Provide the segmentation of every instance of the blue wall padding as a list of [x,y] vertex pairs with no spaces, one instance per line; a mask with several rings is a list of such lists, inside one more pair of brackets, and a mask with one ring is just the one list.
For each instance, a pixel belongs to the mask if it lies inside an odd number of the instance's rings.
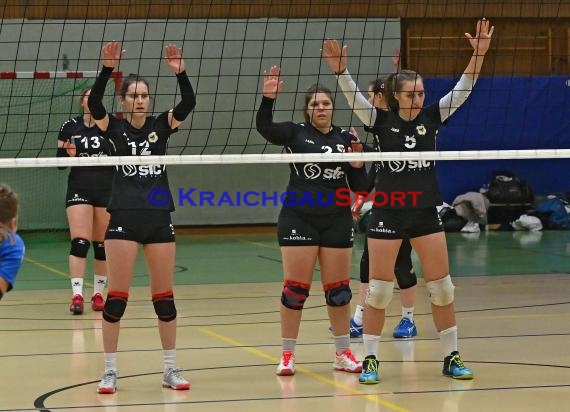
[[[449,120],[440,130],[437,145],[438,150],[500,150],[523,149],[570,149],[570,78],[566,76],[525,77],[483,77],[479,79],[469,99]],[[536,194],[570,191],[570,158],[561,159],[508,160],[458,161],[439,161],[437,167],[440,186],[445,202],[451,202],[457,195],[470,191],[477,191],[484,183],[488,183],[492,171],[508,169],[529,182]],[[440,98],[454,86],[459,78],[425,78],[426,105]]]

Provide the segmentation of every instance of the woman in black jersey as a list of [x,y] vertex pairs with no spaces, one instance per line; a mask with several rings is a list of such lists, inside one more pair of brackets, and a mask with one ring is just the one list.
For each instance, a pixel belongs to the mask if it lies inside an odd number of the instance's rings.
[[[116,165],[110,201],[108,207],[111,216],[105,239],[109,273],[109,287],[104,309],[102,326],[105,364],[105,372],[98,386],[98,393],[115,393],[117,385],[116,355],[121,317],[125,311],[139,243],[142,245],[149,272],[153,305],[158,318],[158,327],[163,348],[164,370],[162,385],[174,389],[189,389],[189,384],[181,375],[175,363],[176,321],[177,314],[173,294],[173,277],[175,257],[175,237],[170,215],[174,209],[164,165]],[[88,102],[93,117],[102,134],[111,143],[111,155],[127,156],[166,155],[169,137],[186,118],[195,106],[195,96],[186,72],[181,49],[172,44],[166,47],[166,62],[170,70],[176,74],[182,100],[176,107],[157,116],[148,116],[150,101],[148,82],[135,74],[124,78],[119,95],[125,118],[121,120],[106,112],[101,101],[107,81],[122,55],[118,42],[112,41],[102,48],[103,67],[92,89]],[[168,200],[157,205],[157,197]]]
[[[283,260],[284,284],[281,299],[282,356],[276,375],[293,375],[295,371],[295,360],[294,353],[300,324],[302,309],[310,289],[315,263],[319,260],[321,277],[329,316],[335,338],[336,354],[333,369],[351,372],[361,372],[362,364],[355,359],[350,349],[349,325],[351,292],[349,285],[350,263],[354,232],[349,202],[340,206],[337,201],[338,190],[363,190],[368,182],[363,162],[338,162],[333,163],[291,163],[289,183],[278,220],[278,238]],[[257,129],[263,137],[273,144],[282,145],[289,153],[338,153],[363,150],[355,136],[332,124],[334,104],[331,91],[318,84],[311,87],[306,94],[303,112],[306,122],[298,124],[292,122],[274,123],[272,111],[275,100],[283,85],[279,78],[280,69],[274,65],[264,77],[263,96],[256,120]]]
[[[365,384],[374,384],[379,382],[377,353],[380,336],[384,322],[385,311],[393,295],[393,268],[402,239],[409,239],[421,262],[426,286],[429,291],[434,321],[443,347],[443,375],[458,379],[473,379],[473,372],[464,365],[458,352],[456,323],[454,309],[454,288],[449,275],[448,255],[444,231],[436,209],[441,202],[435,171],[435,161],[397,161],[381,162],[377,170],[376,191],[383,191],[385,196],[379,200],[382,207],[374,206],[368,232],[368,243],[370,255],[370,281],[364,317],[364,350],[366,355],[359,381]],[[422,78],[417,73],[408,70],[389,76],[387,83],[387,94],[390,111],[377,110],[365,99],[359,98],[360,94],[347,69],[346,45],[342,49],[336,40],[326,40],[323,46],[323,55],[331,68],[338,75],[338,82],[354,112],[374,133],[377,149],[383,152],[434,151],[437,129],[447,120],[468,97],[479,75],[485,55],[489,48],[493,30],[487,19],[481,19],[477,24],[475,37],[465,33],[473,50],[473,54],[462,76],[453,90],[434,104],[424,107],[424,90]]]
[[[413,266],[411,256],[412,249],[409,239],[404,239],[398,253],[395,266],[395,276],[399,287],[402,312],[402,317],[393,330],[393,338],[411,338],[417,335],[417,328],[413,319],[415,301],[417,286],[417,279]],[[363,333],[363,316],[365,304],[365,299],[369,282],[369,257],[367,240],[365,240],[360,263],[360,276],[361,282],[359,290],[359,303],[356,307],[354,315],[350,321],[350,331],[351,337],[361,337]],[[388,110],[388,106],[384,95],[385,91],[385,80],[379,78],[369,83],[368,92],[368,102],[378,109]],[[354,218],[358,220],[365,199],[363,195],[357,198],[352,208]],[[376,173],[376,164],[373,164],[369,173],[369,185],[366,192],[373,192]],[[374,148],[365,145],[365,151],[374,151]],[[371,130],[366,126],[367,131]]]
[[[109,220],[109,215],[106,209],[109,199],[114,171],[112,167],[93,167],[72,167],[68,176],[68,184],[66,198],[66,212],[70,231],[71,245],[68,259],[72,290],[72,299],[69,309],[74,315],[82,314],[84,310],[83,284],[87,263],[87,256],[91,242],[94,250],[93,266],[94,270],[94,289],[91,300],[91,306],[94,311],[102,311],[104,306],[103,294],[106,283],[107,268],[103,239]],[[69,119],[61,126],[58,138],[57,157],[71,156],[88,157],[108,156],[109,152],[109,144],[101,135],[89,110],[87,102],[91,89],[87,88],[81,94],[80,99],[83,115]]]

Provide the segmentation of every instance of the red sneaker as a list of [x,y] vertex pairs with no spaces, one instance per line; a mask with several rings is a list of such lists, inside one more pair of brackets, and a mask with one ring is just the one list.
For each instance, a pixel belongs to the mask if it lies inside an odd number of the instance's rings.
[[101,294],[100,293],[96,293],[92,296],[91,301],[91,306],[93,311],[103,311],[104,309],[105,302]]
[[69,309],[74,315],[79,315],[83,313],[84,309],[84,301],[83,296],[77,294],[73,296]]

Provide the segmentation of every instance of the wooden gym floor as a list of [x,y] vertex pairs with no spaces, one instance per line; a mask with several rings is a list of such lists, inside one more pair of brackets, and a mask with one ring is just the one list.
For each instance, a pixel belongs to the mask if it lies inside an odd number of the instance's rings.
[[[421,278],[415,316],[419,332],[415,339],[399,341],[390,336],[400,316],[399,295],[395,293],[380,345],[381,379],[380,385],[358,385],[358,375],[332,371],[334,345],[328,329],[323,294],[315,282],[304,312],[297,350],[297,374],[293,377],[278,377],[273,374],[280,354],[279,304],[281,271],[280,254],[273,233],[196,233],[179,234],[175,296],[179,315],[177,360],[192,390],[179,392],[161,388],[162,355],[142,257],[139,262],[121,332],[118,357],[119,389],[115,395],[98,395],[95,390],[103,368],[101,326],[101,314],[88,308],[82,316],[73,316],[67,311],[71,295],[67,273],[68,234],[23,234],[27,244],[27,256],[15,289],[0,302],[0,379],[1,384],[0,411],[221,411],[328,411],[333,412],[426,411],[533,411],[570,409],[570,315],[570,232],[448,234],[448,240],[456,293],[456,303],[462,358],[476,374],[474,381],[454,381],[441,375],[441,350],[431,318],[426,290]],[[360,237],[354,249],[353,290],[357,301],[358,260],[363,245]],[[362,339],[352,339],[353,351],[362,356]],[[91,295],[92,276],[86,277],[85,296]]]

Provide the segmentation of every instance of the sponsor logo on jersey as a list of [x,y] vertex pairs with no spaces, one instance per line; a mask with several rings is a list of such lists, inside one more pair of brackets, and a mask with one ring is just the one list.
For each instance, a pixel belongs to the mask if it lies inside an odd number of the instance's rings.
[[321,169],[319,165],[314,163],[306,163],[303,169],[304,174],[307,179],[314,179],[318,178],[321,174]]
[[108,154],[102,151],[99,151],[101,152],[91,154],[83,152],[78,154],[78,157],[101,157],[108,156]]
[[421,125],[416,126],[416,130],[418,134],[422,136],[426,134],[427,131],[424,125],[423,124]]
[[311,144],[315,144],[313,140],[309,139],[305,139],[305,142]]
[[345,146],[341,144],[337,144],[336,147],[338,152],[343,153],[344,153],[346,149],[345,150]]
[[400,130],[397,128],[392,127],[390,130],[395,133],[399,133]]
[[130,177],[137,176],[141,177],[154,176],[158,176],[162,174],[165,168],[165,165],[123,165],[121,166],[116,166],[117,170],[121,171],[124,177]]
[[398,173],[402,172],[406,170],[411,171],[416,171],[428,169],[432,167],[434,162],[425,160],[411,160],[409,161],[395,161],[381,162],[383,168],[386,168],[385,163],[389,164],[388,165],[388,169],[393,173]]
[[344,178],[345,174],[341,166],[338,166],[334,169],[328,168],[322,169],[318,164],[312,163],[308,163],[304,166],[303,170],[305,177],[312,180],[318,178],[322,175],[323,179],[331,180],[335,180]]

